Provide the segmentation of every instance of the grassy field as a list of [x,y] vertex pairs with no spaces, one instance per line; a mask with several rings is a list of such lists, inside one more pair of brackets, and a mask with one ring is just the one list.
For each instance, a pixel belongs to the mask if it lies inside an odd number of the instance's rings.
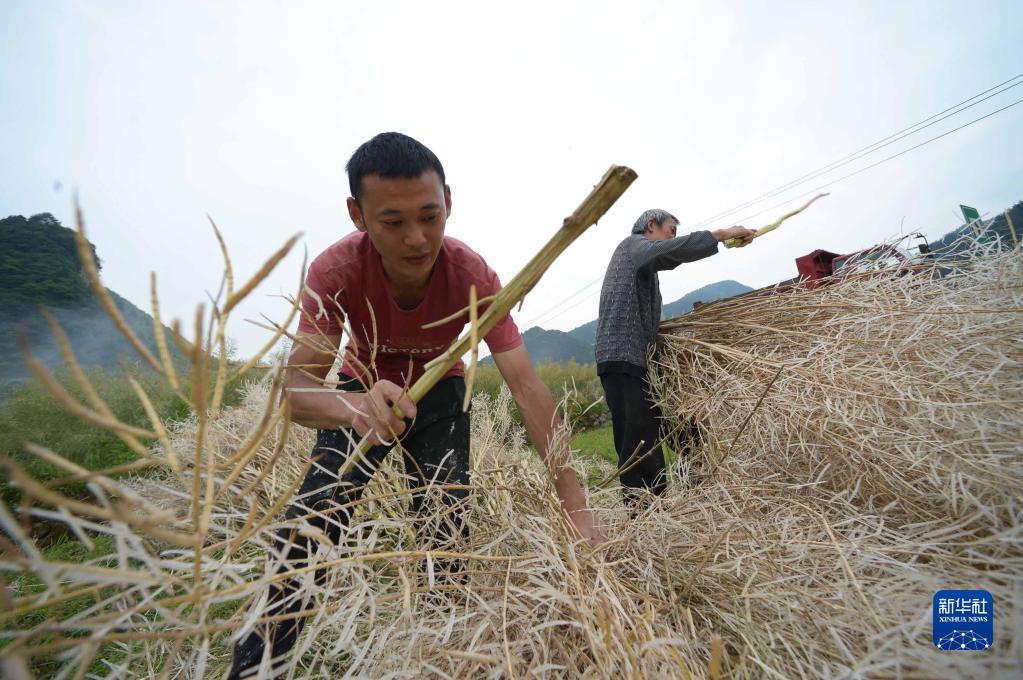
[[617,465],[617,455],[615,451],[611,426],[606,425],[601,427],[578,432],[573,436],[571,445],[573,450],[577,450],[580,457],[587,458],[598,458],[604,460],[613,465]]
[[[64,458],[90,470],[100,470],[131,462],[137,458],[136,454],[114,435],[67,413],[46,391],[33,381],[5,386],[8,397],[0,410],[0,450],[24,470],[40,481],[50,481],[66,476],[67,472],[25,451],[24,442],[31,442],[48,448]],[[143,387],[163,421],[168,424],[189,417],[191,412],[187,404],[175,395],[162,378],[137,365],[125,365],[118,372],[95,368],[87,371],[88,379],[116,416],[129,425],[148,427],[149,421],[126,376],[131,376]],[[90,534],[93,545],[89,546],[68,534],[62,524],[33,520],[32,533],[45,559],[50,562],[78,563],[97,559],[112,553],[115,547],[111,538],[102,534]],[[92,595],[84,595],[15,619],[11,623],[20,628],[39,626],[50,620],[65,620],[88,609],[97,601]],[[14,599],[29,596],[43,587],[36,576],[13,570],[0,577]],[[32,669],[37,677],[51,677],[60,666],[55,656],[36,659]],[[9,507],[17,506],[21,493],[3,480],[0,484],[0,499]],[[56,377],[75,398],[82,400],[82,392],[66,372],[57,371]],[[225,404],[238,404],[241,384],[229,384],[225,392]],[[111,646],[96,657],[115,663],[124,653]],[[63,486],[63,492],[85,497],[88,493],[82,483]],[[101,677],[109,670],[100,660],[89,671]],[[0,641],[0,648],[9,643]]]
[[[618,460],[614,445],[612,429],[610,424],[599,427],[578,432],[573,436],[571,446],[580,459],[600,459],[617,466]],[[671,471],[678,459],[678,454],[669,446],[665,444],[663,448],[666,466]]]
[[[10,388],[9,397],[0,409],[0,451],[11,457],[16,464],[38,480],[49,481],[65,476],[66,472],[24,450],[24,442],[30,442],[45,447],[76,464],[91,470],[105,469],[133,461],[138,457],[117,437],[104,429],[91,425],[68,413],[33,380]],[[120,371],[109,371],[99,368],[89,369],[87,374],[95,389],[119,419],[130,425],[148,427],[149,423],[144,410],[126,377],[132,376],[147,393],[159,415],[167,424],[190,416],[189,406],[174,394],[164,380],[149,370],[135,365],[124,365]],[[65,372],[58,371],[56,377],[76,399],[83,400],[82,391]],[[5,483],[0,483],[0,497],[10,505],[16,503],[21,494]],[[232,405],[238,402],[240,384],[230,384],[225,392],[225,404]]]
[[[38,480],[48,482],[66,475],[65,471],[25,451],[24,442],[31,442],[49,449],[71,462],[91,470],[110,468],[136,460],[136,454],[113,434],[69,414],[33,380],[17,384],[7,383],[3,387],[8,397],[0,408],[0,451]],[[599,456],[613,463],[615,459],[606,406],[595,366],[571,363],[541,365],[536,370],[558,401],[563,401],[576,434],[573,446],[586,455]],[[149,427],[145,412],[126,378],[130,376],[142,385],[165,424],[179,421],[191,415],[188,405],[176,396],[161,378],[139,364],[126,364],[118,370],[91,369],[86,373],[99,394],[119,419],[128,424],[141,427]],[[483,365],[477,371],[474,390],[496,396],[503,381],[495,365]],[[0,480],[0,497],[9,505],[17,504],[21,493],[15,488]],[[76,399],[83,400],[82,392],[66,372],[58,371],[56,377]],[[229,406],[238,403],[240,384],[230,384],[225,394],[225,403]],[[66,487],[84,493],[84,485]]]
[[[115,548],[113,538],[102,534],[93,534],[91,538],[94,545],[90,547],[79,541],[63,535],[42,551],[43,557],[50,562],[80,563],[101,558],[114,552]],[[83,612],[96,603],[97,598],[89,593],[78,597],[70,598],[58,605],[34,611],[16,618],[10,623],[19,628],[38,627],[52,620],[63,621]],[[25,597],[44,590],[44,586],[37,576],[24,572],[5,572],[1,577],[13,598]],[[53,677],[62,665],[55,655],[36,658],[31,669],[37,678]],[[123,652],[109,644],[96,658],[114,663],[123,657]],[[99,676],[105,675],[109,668],[98,659],[90,669],[90,673]],[[7,645],[8,641],[0,641],[0,650]]]
[[[67,474],[54,466],[25,451],[24,442],[31,442],[47,448],[74,463],[91,470],[105,469],[133,461],[137,456],[113,434],[70,415],[32,380],[21,384],[6,384],[3,389],[9,395],[0,408],[0,451],[11,457],[19,466],[41,481],[51,481]],[[190,416],[189,407],[172,392],[163,380],[150,371],[136,364],[126,365],[119,370],[90,369],[87,374],[97,391],[118,418],[131,425],[146,427],[150,424],[143,409],[125,377],[131,375],[149,395],[157,412],[165,422],[174,422]],[[564,400],[575,431],[580,432],[601,427],[607,420],[607,411],[594,365],[564,364],[539,365],[537,372],[558,400]],[[480,366],[476,374],[475,391],[496,395],[503,381],[496,366]],[[66,372],[58,371],[56,377],[75,398],[82,400],[82,392]],[[10,505],[18,503],[19,491],[0,481],[0,497]],[[240,384],[228,385],[224,402],[229,406],[238,402]]]
[[[594,364],[580,364],[570,362],[566,364],[542,364],[536,367],[536,371],[541,380],[549,387],[556,401],[565,401],[569,417],[575,430],[580,431],[599,427],[609,422],[607,409],[603,399],[603,392]],[[478,365],[474,383],[474,392],[484,392],[495,398],[503,381],[497,368],[494,364]],[[517,422],[521,422],[517,410],[513,409],[513,416]]]

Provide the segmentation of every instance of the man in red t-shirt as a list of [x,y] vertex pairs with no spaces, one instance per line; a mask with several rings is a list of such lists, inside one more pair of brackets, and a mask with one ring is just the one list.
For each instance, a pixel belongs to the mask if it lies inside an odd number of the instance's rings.
[[[314,526],[338,544],[347,530],[352,505],[397,439],[408,472],[421,488],[433,484],[469,484],[469,414],[461,410],[465,394],[464,365],[459,361],[416,406],[405,390],[424,373],[424,365],[441,354],[457,339],[469,318],[467,312],[429,330],[422,327],[467,309],[472,285],[480,299],[492,295],[502,288],[497,276],[474,250],[443,233],[452,202],[441,162],[428,148],[410,137],[394,132],[380,134],[359,147],[347,165],[350,187],[349,214],[357,230],[326,249],[311,263],[302,302],[303,313],[286,377],[293,421],[318,431],[313,463],[288,514],[291,525],[278,532],[278,547],[283,557],[281,571],[302,566],[314,545],[297,531],[300,519]],[[570,466],[566,465],[567,451],[549,451],[555,428],[560,424],[551,392],[536,375],[515,324],[509,314],[484,337],[519,409],[529,438],[548,465],[563,508],[579,535],[597,543],[606,539]],[[255,675],[269,638],[273,659],[292,649],[304,619],[292,618],[259,628],[236,645],[229,679]],[[308,608],[295,579],[271,587],[269,615],[293,614]],[[343,335],[347,337],[337,394],[322,389]],[[368,437],[375,446],[339,480],[338,473],[361,437]],[[435,547],[468,529],[455,507],[453,526],[433,532]],[[443,492],[444,503],[455,506],[467,496],[464,488]],[[412,497],[413,510],[417,512],[425,499],[420,493]],[[394,405],[404,414],[406,421],[393,414]]]

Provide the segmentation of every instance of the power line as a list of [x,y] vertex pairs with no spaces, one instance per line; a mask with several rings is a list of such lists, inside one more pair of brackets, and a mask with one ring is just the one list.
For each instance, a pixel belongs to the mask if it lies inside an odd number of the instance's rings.
[[779,186],[769,191],[692,225],[696,229],[738,211],[844,166],[951,117],[1022,84],[1022,73],[950,107],[826,165]]
[[791,197],[743,218],[740,222],[747,220],[796,200],[824,189],[908,153],[965,128],[1004,111],[1023,102],[1023,97],[1001,108],[984,115],[906,149],[838,178],[816,187],[801,194]]
[[582,287],[543,312],[532,317],[530,321],[525,324],[526,328],[530,327],[548,319],[550,313],[561,308],[564,304],[581,293],[590,288],[597,283],[603,281],[603,275],[586,284]]
[[[599,288],[568,306],[568,308],[562,311],[568,311],[576,308],[597,295],[602,291]],[[561,312],[557,313],[530,323],[530,327],[540,325],[558,316]]]

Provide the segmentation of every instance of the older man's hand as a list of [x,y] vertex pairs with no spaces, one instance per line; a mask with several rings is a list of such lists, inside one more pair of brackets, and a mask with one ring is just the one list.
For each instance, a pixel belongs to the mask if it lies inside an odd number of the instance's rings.
[[722,242],[731,239],[737,239],[741,242],[735,247],[742,247],[751,243],[755,235],[755,231],[746,228],[742,226],[734,226],[732,227],[715,230],[712,233],[719,242]]

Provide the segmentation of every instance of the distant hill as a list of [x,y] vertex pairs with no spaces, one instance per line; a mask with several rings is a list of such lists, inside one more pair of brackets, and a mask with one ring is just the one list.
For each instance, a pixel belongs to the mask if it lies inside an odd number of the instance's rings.
[[[56,307],[70,307],[84,302],[93,295],[84,275],[77,254],[74,232],[64,226],[48,212],[27,218],[17,215],[0,220],[0,310],[43,304]],[[95,246],[91,246],[93,256],[99,268],[103,265],[96,256]]]
[[691,312],[695,302],[709,303],[713,301],[738,295],[748,292],[754,289],[733,280],[725,280],[702,287],[685,295],[674,302],[662,305],[662,319],[669,319]]
[[[673,302],[662,305],[662,319],[672,318],[690,312],[695,301],[708,302],[748,292],[753,289],[733,280],[726,280],[704,286],[687,294]],[[592,349],[595,339],[597,319],[566,332],[574,339],[590,347],[590,357],[585,363],[593,362]]]
[[[51,312],[68,336],[76,358],[83,367],[101,367],[113,370],[122,360],[135,361],[140,358],[116,329],[103,310],[85,278],[76,252],[73,232],[48,213],[27,217],[13,216],[0,220],[0,380],[20,380],[31,376],[17,345],[16,333],[21,330],[35,354],[50,370],[60,365],[62,360],[50,328],[38,310],[41,305]],[[145,345],[155,352],[153,318],[116,293],[107,289],[127,323]]]
[[593,362],[593,352],[592,345],[584,344],[567,333],[557,330],[548,330],[538,327],[534,327],[523,333],[523,340],[534,364],[543,363],[567,363],[571,361],[578,363],[585,364]]
[[[523,333],[523,340],[533,364],[553,362],[558,363],[566,363],[572,361],[582,364],[590,364],[594,362],[594,345],[597,321],[593,320],[567,332],[533,327]],[[675,301],[662,306],[662,318],[672,318],[689,312],[697,301],[708,302],[748,292],[753,289],[733,280],[726,280],[705,286],[689,293]],[[489,357],[482,362],[491,362]]]

